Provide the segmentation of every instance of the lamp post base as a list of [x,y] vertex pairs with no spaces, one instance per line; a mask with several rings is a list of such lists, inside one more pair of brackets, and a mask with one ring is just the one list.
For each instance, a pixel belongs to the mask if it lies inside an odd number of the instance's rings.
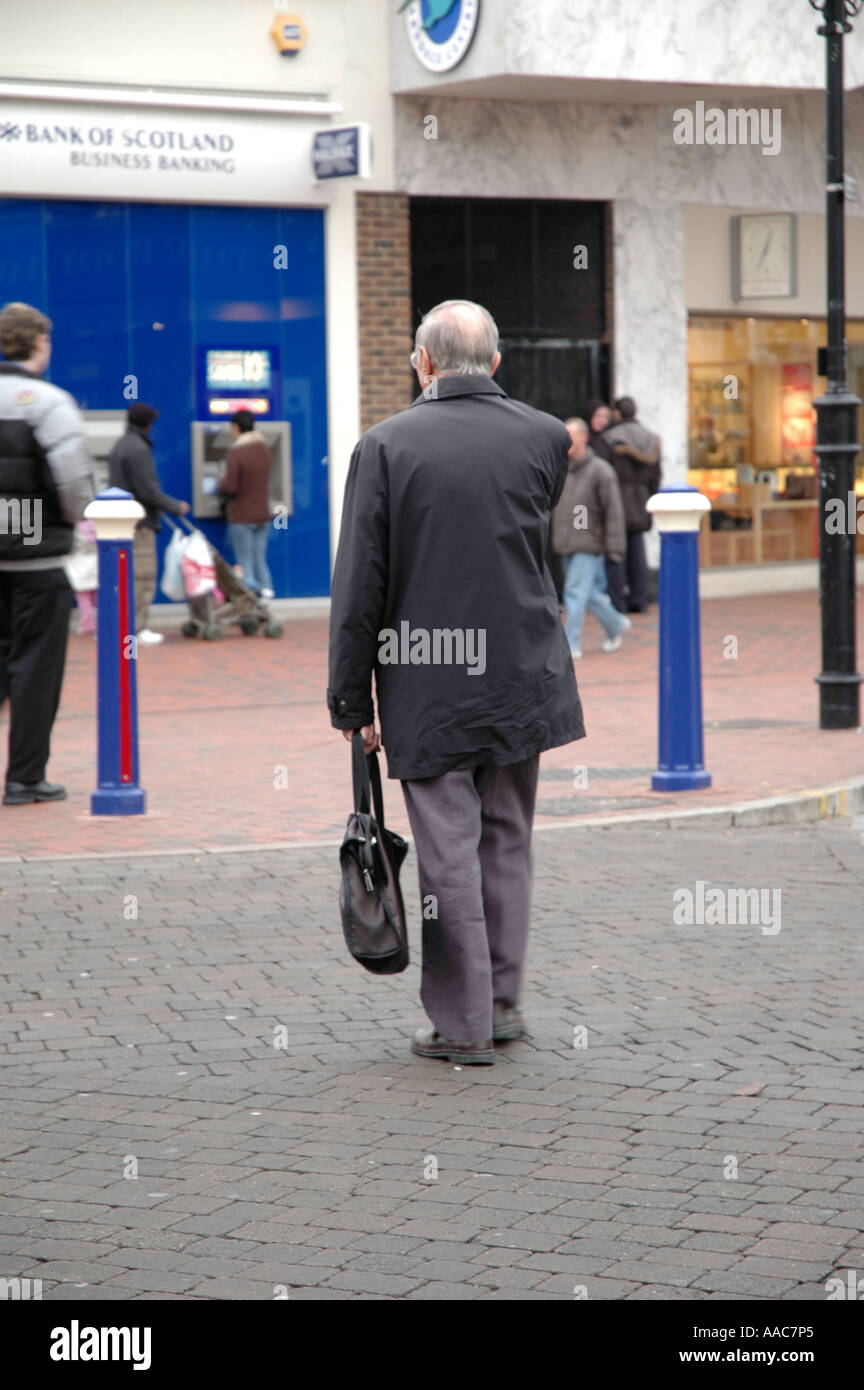
[[659,770],[652,775],[651,786],[653,791],[666,792],[674,792],[684,790],[693,790],[705,788],[711,786],[711,774],[703,769],[677,769],[675,770]]
[[117,816],[145,814],[146,808],[146,793],[141,787],[102,787],[91,794],[91,814]]
[[859,688],[863,678],[858,672],[822,672],[814,678],[820,688],[820,728],[824,730],[857,728],[860,724],[860,703]]

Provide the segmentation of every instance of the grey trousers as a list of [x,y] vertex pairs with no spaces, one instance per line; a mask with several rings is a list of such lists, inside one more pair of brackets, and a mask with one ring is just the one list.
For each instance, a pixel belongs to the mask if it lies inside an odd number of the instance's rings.
[[402,786],[418,856],[420,889],[423,907],[421,1000],[437,1032],[450,1041],[465,1042],[491,1039],[493,1001],[518,1004],[530,923],[531,872],[531,837],[540,758],[536,756],[518,764],[453,771],[431,779],[403,781]]
[[157,562],[156,533],[151,527],[139,526],[135,530],[133,546],[134,597],[135,611],[135,629],[137,633],[147,628],[149,609],[155,595],[157,583]]

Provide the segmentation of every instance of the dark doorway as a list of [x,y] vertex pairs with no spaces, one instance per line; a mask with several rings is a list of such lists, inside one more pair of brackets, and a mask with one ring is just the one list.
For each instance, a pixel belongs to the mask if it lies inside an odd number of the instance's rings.
[[412,291],[414,327],[434,304],[448,298],[468,298],[484,304],[497,319],[501,341],[502,364],[496,377],[509,395],[561,417],[585,413],[592,398],[608,399],[610,385],[608,331],[606,319],[606,205],[595,202],[513,199],[414,198],[411,202]]
[[572,416],[587,416],[590,402],[596,399],[608,400],[609,382],[607,344],[594,340],[573,341],[565,339],[541,340],[501,339],[502,364],[495,378],[511,397],[527,402],[562,419]]

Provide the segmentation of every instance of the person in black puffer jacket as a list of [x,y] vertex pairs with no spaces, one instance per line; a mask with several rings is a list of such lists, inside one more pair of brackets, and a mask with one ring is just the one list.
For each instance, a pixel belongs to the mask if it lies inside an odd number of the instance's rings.
[[83,421],[70,394],[41,379],[51,357],[51,321],[38,310],[24,303],[9,303],[0,312],[0,440],[0,696],[7,693],[10,703],[9,757],[3,801],[5,805],[60,800],[66,796],[65,787],[45,781],[52,726],[58,709],[64,670],[72,592],[64,568],[64,558],[72,549],[75,524],[93,496],[91,461],[86,448]]

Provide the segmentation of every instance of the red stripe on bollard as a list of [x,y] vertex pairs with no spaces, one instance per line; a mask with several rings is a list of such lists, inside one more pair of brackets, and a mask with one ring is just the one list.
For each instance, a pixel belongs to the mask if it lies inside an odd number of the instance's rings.
[[126,655],[126,644],[129,633],[129,550],[121,547],[118,554],[118,608],[119,630],[119,714],[120,760],[121,782],[132,782],[131,685],[130,657]]

